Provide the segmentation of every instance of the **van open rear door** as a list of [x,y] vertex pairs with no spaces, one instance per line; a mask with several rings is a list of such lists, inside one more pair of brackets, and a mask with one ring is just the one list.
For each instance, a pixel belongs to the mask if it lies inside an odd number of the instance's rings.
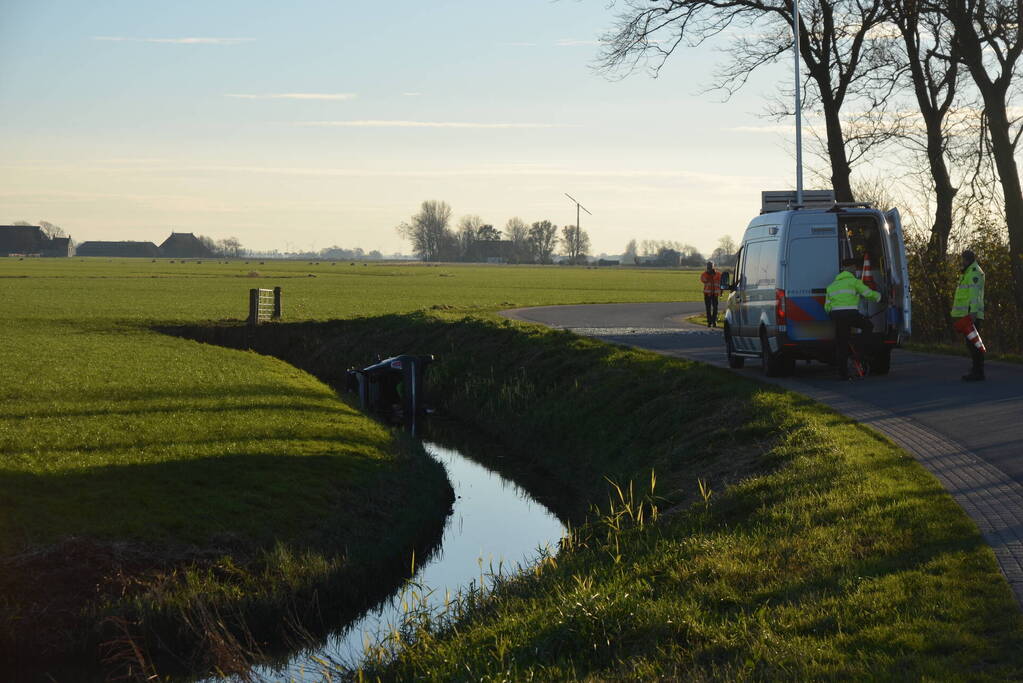
[[891,299],[889,303],[899,314],[894,322],[902,338],[911,335],[911,291],[903,227],[898,209],[892,209],[885,214],[892,266],[890,275],[892,284]]

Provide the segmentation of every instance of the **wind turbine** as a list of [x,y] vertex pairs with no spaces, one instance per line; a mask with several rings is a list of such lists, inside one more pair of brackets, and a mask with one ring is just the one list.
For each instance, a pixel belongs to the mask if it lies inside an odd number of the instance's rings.
[[580,221],[580,209],[588,214],[592,216],[593,214],[588,210],[584,207],[575,199],[572,196],[565,193],[565,196],[575,203],[577,208],[577,219],[576,226],[577,230],[581,230]]

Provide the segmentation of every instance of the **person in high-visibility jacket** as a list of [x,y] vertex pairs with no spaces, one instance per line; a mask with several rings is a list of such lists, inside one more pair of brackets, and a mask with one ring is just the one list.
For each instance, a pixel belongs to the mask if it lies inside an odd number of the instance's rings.
[[841,379],[848,379],[848,360],[851,331],[853,327],[860,329],[862,334],[869,334],[874,330],[870,319],[859,312],[860,297],[877,303],[881,298],[881,294],[873,290],[854,275],[860,260],[853,258],[842,260],[842,269],[827,288],[824,309],[835,323],[835,348],[837,369]]
[[[984,317],[984,293],[985,275],[977,261],[975,253],[971,250],[965,250],[961,256],[961,278],[955,292],[951,314],[953,321],[969,316],[978,332],[980,331]],[[985,381],[984,353],[967,338],[966,345],[972,360],[972,366],[970,372],[961,378],[965,381]]]
[[713,262],[707,261],[705,271],[701,273],[700,278],[703,288],[705,306],[707,323],[707,327],[717,327],[718,307],[718,302],[721,292],[721,273],[715,270]]

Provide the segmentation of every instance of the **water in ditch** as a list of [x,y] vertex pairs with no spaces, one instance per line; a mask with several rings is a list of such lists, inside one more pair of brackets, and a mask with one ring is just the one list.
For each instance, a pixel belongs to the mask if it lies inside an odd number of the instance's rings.
[[[431,593],[430,605],[443,605],[446,594],[453,597],[471,585],[479,585],[481,575],[501,568],[506,576],[518,566],[531,564],[545,548],[553,555],[564,532],[564,527],[557,517],[516,484],[454,450],[432,443],[423,443],[427,452],[444,465],[456,496],[451,515],[447,519],[440,546],[417,570],[414,579],[415,583]],[[400,588],[395,594],[329,639],[319,651],[300,654],[284,668],[262,669],[255,672],[255,677],[267,680],[322,680],[330,663],[357,664],[363,657],[365,642],[375,642],[401,621],[403,592]]]

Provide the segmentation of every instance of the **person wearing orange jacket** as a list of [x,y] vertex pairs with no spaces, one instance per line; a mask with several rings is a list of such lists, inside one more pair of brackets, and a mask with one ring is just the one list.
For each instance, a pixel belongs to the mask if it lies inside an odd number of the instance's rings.
[[721,273],[715,270],[713,262],[707,261],[705,271],[701,273],[700,278],[703,288],[704,299],[706,312],[707,327],[717,327],[718,307],[718,302],[721,292]]

